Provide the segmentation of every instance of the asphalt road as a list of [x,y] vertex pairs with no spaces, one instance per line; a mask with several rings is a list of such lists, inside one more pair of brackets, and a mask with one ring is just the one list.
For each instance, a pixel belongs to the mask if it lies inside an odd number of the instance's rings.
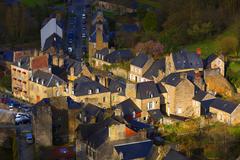
[[[88,40],[88,33],[87,29],[83,29],[83,26],[87,26],[88,25],[83,23],[87,23],[87,19],[88,15],[85,20],[82,17],[83,14],[87,14],[87,10],[85,6],[86,3],[85,0],[73,0],[72,5],[71,4],[68,8],[68,15],[67,24],[66,37],[67,37],[65,42],[67,47],[67,48],[72,47],[72,52],[69,52],[71,56],[78,60],[82,60],[82,59],[84,56],[84,52],[83,48],[87,46],[83,42]],[[86,37],[82,37],[82,33],[86,35]],[[71,41],[73,42],[69,43],[71,40],[69,39],[74,39]],[[68,36],[72,34],[74,36]]]

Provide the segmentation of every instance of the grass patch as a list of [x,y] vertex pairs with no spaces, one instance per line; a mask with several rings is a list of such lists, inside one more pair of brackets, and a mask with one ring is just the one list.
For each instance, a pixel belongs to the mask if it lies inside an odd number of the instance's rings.
[[240,22],[236,21],[236,22],[229,26],[225,31],[220,34],[216,36],[202,41],[197,42],[186,46],[184,47],[190,51],[196,51],[197,48],[201,48],[202,50],[202,57],[205,58],[210,55],[210,54],[219,52],[220,45],[219,47],[220,40],[222,39],[222,38],[231,36],[235,37],[239,34]]
[[240,62],[231,62],[229,65],[229,69],[233,72],[235,73],[240,72]]
[[138,3],[142,4],[147,5],[154,8],[160,9],[161,6],[160,3],[153,0],[137,0]]

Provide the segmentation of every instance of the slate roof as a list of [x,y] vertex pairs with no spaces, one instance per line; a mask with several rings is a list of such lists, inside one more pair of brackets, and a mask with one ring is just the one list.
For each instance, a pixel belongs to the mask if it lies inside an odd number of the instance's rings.
[[187,71],[189,72],[184,72],[178,73],[180,72],[172,73],[162,79],[161,82],[163,82],[170,85],[175,86],[176,86],[180,83],[182,79],[180,78],[181,76],[179,75],[183,74],[187,74],[187,79],[191,81],[192,82],[193,82],[195,78],[195,74],[194,71]]
[[74,94],[75,96],[79,96],[88,95],[88,91],[91,90],[92,92],[92,94],[99,94],[97,93],[96,92],[97,88],[99,91],[99,93],[109,92],[110,91],[99,83],[95,81],[93,81],[86,77],[81,77],[77,79],[74,82]]
[[73,101],[70,97],[67,97],[68,108],[71,109],[79,109],[83,108],[84,104],[85,103],[81,103]]
[[134,111],[136,113],[142,112],[140,108],[138,108],[138,106],[130,99],[128,99],[116,105],[116,108],[121,108],[122,111],[125,116],[130,115],[132,115]]
[[[96,29],[90,36],[89,38],[89,42],[96,42],[96,34],[97,36]],[[109,38],[107,34],[103,31],[102,34],[103,38],[103,42],[108,42],[109,40]]]
[[189,158],[188,158],[175,150],[171,149],[169,151],[163,159],[164,160],[189,160]]
[[55,47],[57,50],[57,52],[62,48],[63,44],[63,39],[57,34],[55,33],[53,34],[47,38],[44,44],[43,50],[46,50],[50,48],[51,47]]
[[200,102],[201,101],[203,100],[208,93],[204,91],[200,90],[196,90],[198,91],[195,91],[195,95],[194,95],[193,99]]
[[161,113],[160,109],[156,109],[152,110],[149,110],[148,112],[151,118],[152,118],[157,121],[163,118],[163,114]]
[[217,98],[211,103],[210,107],[217,109],[230,114],[237,108],[238,104],[228,101],[220,99],[221,98]]
[[144,129],[148,129],[152,127],[148,124],[138,121],[134,119],[132,119],[128,121],[128,126],[135,131],[138,131]]
[[118,0],[119,1],[113,0],[100,0],[102,1],[115,4],[124,6],[129,8],[136,9],[137,8],[137,4],[136,0],[130,0],[132,1],[126,0],[120,0],[122,1]]
[[29,69],[30,65],[30,57],[29,56],[25,56],[21,58],[16,62],[13,64],[16,66],[18,66],[18,63],[20,63],[20,67],[25,69]]
[[205,67],[209,67],[212,61],[213,61],[217,58],[219,57],[219,56],[215,54],[212,54],[208,56],[204,61],[204,65]]
[[39,70],[37,70],[37,71],[33,73],[32,77],[30,79],[31,81],[42,85],[48,87],[56,87],[57,85],[61,85],[66,84],[66,82],[57,76],[53,74],[49,73]]
[[141,53],[137,55],[131,62],[131,64],[140,68],[142,68],[150,58],[149,56],[143,53]]
[[143,141],[137,142],[122,144],[113,146],[119,155],[121,153],[123,156],[123,160],[129,160],[141,158],[145,158],[149,156],[152,150],[153,144],[154,143],[150,140],[147,140]]
[[158,89],[158,92],[161,93],[167,93],[167,91],[165,87],[163,86],[161,82],[160,82],[156,84]]
[[172,55],[173,56],[173,60],[176,70],[189,69],[194,69],[203,68],[203,62],[201,58],[198,54],[194,53],[187,52],[187,51],[182,50],[178,52],[177,52]]
[[107,48],[105,48],[101,50],[97,52],[96,51],[95,57],[102,60],[102,56],[104,57],[103,60],[110,63],[119,63],[125,61],[129,61],[132,57],[133,59],[133,55],[131,51],[129,50],[116,50],[110,53],[108,52],[111,51]]
[[[157,97],[159,96],[159,91],[158,93],[157,85],[152,81],[147,81],[149,82],[145,82],[137,83],[137,91],[136,89],[137,95],[137,99],[145,99]],[[152,97],[149,96],[153,95],[152,96]]]
[[144,73],[143,77],[147,78],[151,80],[153,80],[153,77],[157,77],[159,73],[159,70],[163,70],[161,71],[165,72],[165,60],[164,58],[159,60],[158,60],[153,63],[148,70]]
[[121,95],[124,96],[125,94],[126,85],[126,81],[123,79],[117,78],[115,79],[110,79],[109,82],[109,87],[108,87],[111,92],[114,93],[118,92],[120,96]]
[[88,138],[88,143],[92,148],[96,149],[106,142],[107,138],[108,138],[109,132],[108,127],[103,127]]

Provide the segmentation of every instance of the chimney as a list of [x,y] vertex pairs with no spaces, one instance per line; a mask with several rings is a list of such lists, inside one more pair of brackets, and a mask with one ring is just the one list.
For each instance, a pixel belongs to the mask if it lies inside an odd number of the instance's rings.
[[73,76],[74,76],[74,67],[71,67],[70,70],[70,75]]
[[58,66],[61,67],[64,65],[64,58],[63,57],[59,57],[58,62]]
[[199,55],[200,57],[202,50],[201,52],[201,48],[197,48],[196,51],[197,55]]
[[180,78],[183,79],[187,79],[187,73],[182,72],[181,74],[180,72]]
[[75,95],[74,94],[74,86],[73,82],[69,81],[68,88],[69,94]]
[[52,55],[52,63],[54,66],[58,66],[58,57],[54,55],[53,57]]

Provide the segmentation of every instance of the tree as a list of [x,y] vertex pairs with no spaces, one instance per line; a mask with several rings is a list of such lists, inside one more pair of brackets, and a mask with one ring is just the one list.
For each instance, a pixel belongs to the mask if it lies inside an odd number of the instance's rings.
[[152,12],[147,12],[143,20],[143,25],[144,31],[150,31],[152,32],[157,31],[158,25],[157,21],[157,17],[156,13]]
[[224,53],[232,53],[236,52],[239,44],[239,41],[236,37],[232,36],[227,36],[229,37],[225,37],[221,39],[220,38],[219,45],[219,50],[223,52]]
[[137,43],[137,44],[134,49],[135,54],[136,53],[141,52],[147,53],[145,54],[151,54],[149,55],[153,56],[153,58],[157,59],[161,57],[163,54],[164,50],[164,46],[160,43],[159,42],[150,40],[150,41],[145,42],[141,42]]

